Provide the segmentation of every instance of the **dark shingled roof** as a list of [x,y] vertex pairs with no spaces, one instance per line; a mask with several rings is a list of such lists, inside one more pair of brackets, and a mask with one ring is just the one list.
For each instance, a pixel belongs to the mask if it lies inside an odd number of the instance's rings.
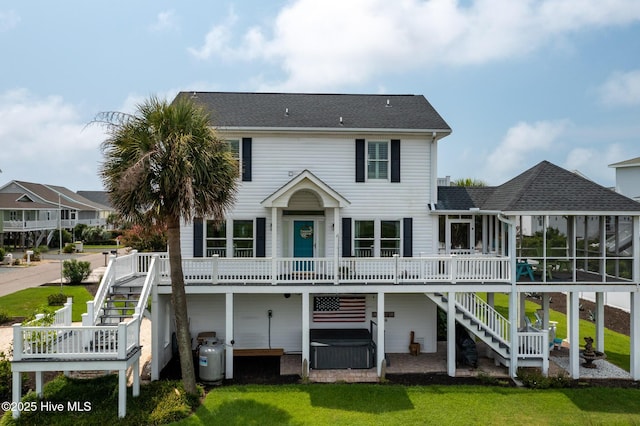
[[80,190],[82,191],[77,191],[77,194],[93,202],[109,208],[113,208],[109,198],[109,194],[105,191],[84,191]]
[[180,92],[176,98],[188,96],[198,103],[204,105],[211,114],[212,125],[219,127],[264,128],[388,129],[403,129],[436,131],[449,133],[451,129],[423,95],[376,95],[340,94],[265,93],[221,92]]
[[640,203],[593,182],[575,173],[570,172],[547,161],[544,161],[498,187],[473,188],[469,187],[438,187],[438,210],[467,210],[473,207],[491,211],[518,212],[640,212]]

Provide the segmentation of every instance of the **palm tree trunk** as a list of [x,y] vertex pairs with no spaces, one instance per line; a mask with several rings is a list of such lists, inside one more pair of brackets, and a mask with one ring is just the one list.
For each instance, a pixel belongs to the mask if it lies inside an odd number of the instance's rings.
[[171,275],[172,297],[172,301],[176,326],[176,334],[178,346],[183,385],[186,392],[193,394],[197,393],[193,360],[191,338],[189,330],[189,325],[185,287],[182,266],[182,260],[180,248],[180,223],[179,218],[171,218],[167,225],[167,237],[169,249],[169,259]]

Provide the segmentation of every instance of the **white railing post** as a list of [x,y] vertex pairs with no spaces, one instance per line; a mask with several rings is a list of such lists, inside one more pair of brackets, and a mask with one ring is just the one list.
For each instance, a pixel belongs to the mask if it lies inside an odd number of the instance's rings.
[[13,325],[13,360],[18,361],[22,359],[23,349],[23,341],[22,324],[18,323]]
[[70,297],[68,297],[66,302],[64,306],[65,309],[64,314],[64,324],[62,325],[69,326],[70,326],[72,322],[72,309],[73,299]]
[[271,284],[273,285],[277,285],[278,267],[278,265],[276,257],[272,257],[272,263],[271,280]]
[[399,255],[397,254],[393,254],[394,262],[394,284],[399,284]]
[[138,266],[137,268],[138,260],[138,251],[135,249],[133,249],[130,254],[131,254],[131,273],[134,277],[138,271]]
[[124,360],[126,356],[127,342],[127,322],[121,322],[118,324],[117,335],[117,349],[118,359]]
[[85,302],[87,303],[87,312],[88,318],[91,323],[89,323],[85,324],[83,319],[83,325],[87,326],[94,325],[95,325],[95,313],[94,308],[95,310],[94,302],[93,300]]
[[454,285],[457,281],[457,271],[458,267],[457,263],[457,259],[455,255],[451,255],[450,271],[450,275],[449,279]]
[[212,283],[215,285],[219,284],[218,283],[219,269],[219,262],[218,264],[219,258],[219,254],[215,254],[211,257],[213,258],[212,263]]

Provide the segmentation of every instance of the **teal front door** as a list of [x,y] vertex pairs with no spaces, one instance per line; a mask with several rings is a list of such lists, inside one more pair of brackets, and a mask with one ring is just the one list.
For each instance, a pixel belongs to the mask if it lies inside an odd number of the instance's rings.
[[[312,258],[314,255],[314,222],[306,220],[295,220],[293,227],[294,236],[293,241],[293,256],[297,258]],[[295,261],[295,271],[313,271],[313,263],[310,261]]]

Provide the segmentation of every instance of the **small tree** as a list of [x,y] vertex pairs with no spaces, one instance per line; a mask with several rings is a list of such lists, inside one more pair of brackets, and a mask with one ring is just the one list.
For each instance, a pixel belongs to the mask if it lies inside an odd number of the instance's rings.
[[66,280],[71,284],[79,284],[86,279],[87,279],[91,272],[91,266],[90,262],[86,261],[78,261],[75,259],[71,259],[63,261],[63,275]]

